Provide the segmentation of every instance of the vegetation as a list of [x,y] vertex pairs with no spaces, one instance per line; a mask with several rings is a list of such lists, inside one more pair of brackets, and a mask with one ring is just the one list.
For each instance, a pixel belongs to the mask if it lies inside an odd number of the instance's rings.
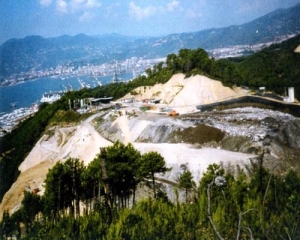
[[295,53],[294,51],[300,43],[300,35],[297,36],[282,43],[272,45],[269,47],[264,49],[259,52],[241,60],[240,62],[236,63],[239,72],[242,77],[241,85],[248,85],[249,87],[256,88],[263,85],[268,90],[273,91],[280,94],[284,94],[285,87],[295,87],[295,93],[296,97],[300,98],[300,53]]
[[194,144],[203,144],[209,142],[220,142],[225,136],[225,132],[224,132],[217,128],[205,125],[206,124],[197,124],[196,126],[190,127],[180,130],[175,130],[175,131],[171,133],[171,139],[175,139],[170,142],[182,142]]
[[[178,186],[185,191],[186,201],[180,201],[170,202],[166,196],[145,199],[135,203],[134,198],[136,185],[153,177],[148,173],[166,170],[163,158],[157,153],[141,154],[129,144],[128,146],[118,142],[113,145],[102,149],[92,162],[86,167],[77,159],[70,158],[65,163],[59,162],[48,172],[45,182],[45,191],[43,198],[30,192],[25,192],[23,201],[20,209],[11,215],[5,210],[0,227],[1,240],[13,237],[20,239],[192,239],[276,239],[280,237],[284,239],[296,239],[300,233],[300,177],[293,170],[282,176],[278,176],[263,168],[261,160],[251,166],[247,176],[243,170],[238,170],[235,177],[216,164],[209,166],[197,186],[189,170],[185,170],[178,180]],[[152,166],[145,164],[145,159],[152,161]],[[187,201],[188,192],[192,193]],[[179,190],[173,185],[175,192]]]
[[180,176],[178,180],[179,184],[179,187],[185,190],[186,199],[186,203],[188,203],[188,194],[189,190],[193,189],[196,185],[196,183],[192,180],[193,178],[192,174],[189,170],[185,170]]

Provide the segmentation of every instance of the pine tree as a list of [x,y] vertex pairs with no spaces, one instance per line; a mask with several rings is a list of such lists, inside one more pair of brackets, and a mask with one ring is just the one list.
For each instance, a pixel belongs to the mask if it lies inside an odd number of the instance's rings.
[[157,173],[164,173],[170,170],[170,169],[165,166],[165,162],[164,159],[159,153],[155,152],[149,152],[144,154],[143,154],[140,159],[140,165],[139,163],[140,169],[140,175],[144,178],[151,177],[152,182],[153,186],[154,197],[155,199],[157,195],[156,193],[155,180],[155,176],[153,176]]
[[178,180],[179,182],[179,187],[184,189],[185,190],[186,202],[187,204],[188,200],[188,191],[197,185],[195,183],[192,179],[193,179],[192,173],[189,170],[185,170],[180,176]]

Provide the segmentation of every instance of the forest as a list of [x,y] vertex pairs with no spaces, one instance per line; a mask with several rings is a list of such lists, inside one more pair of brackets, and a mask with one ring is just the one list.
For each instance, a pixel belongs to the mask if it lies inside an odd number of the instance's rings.
[[[235,175],[227,175],[220,169],[225,180],[224,186],[216,186],[215,181],[217,175],[208,171],[201,181],[195,185],[189,182],[187,191],[193,195],[193,203],[171,203],[165,197],[158,194],[152,198],[135,203],[133,208],[128,208],[128,197],[132,195],[138,181],[142,181],[133,174],[125,190],[111,188],[116,191],[113,199],[104,201],[104,206],[87,197],[97,193],[95,187],[82,195],[74,192],[63,196],[75,197],[57,205],[49,190],[48,202],[37,195],[25,194],[21,210],[10,216],[7,212],[3,217],[1,228],[1,236],[6,238],[14,234],[20,236],[20,226],[24,223],[28,239],[40,239],[47,235],[55,238],[55,232],[59,231],[65,233],[58,239],[118,239],[122,237],[126,239],[161,239],[160,232],[164,234],[162,239],[212,239],[245,238],[274,239],[273,237],[285,239],[293,239],[300,235],[297,216],[299,212],[299,176],[294,172],[290,172],[279,177],[260,167],[259,171],[251,170],[251,174],[240,172]],[[69,108],[68,99],[74,100],[89,97],[97,97],[112,96],[117,99],[134,90],[137,86],[149,86],[159,83],[166,83],[174,73],[184,73],[187,77],[196,74],[202,74],[221,81],[228,86],[247,86],[254,90],[263,85],[270,91],[280,94],[284,94],[284,87],[294,86],[296,98],[300,96],[300,54],[293,52],[300,42],[300,35],[281,43],[273,45],[245,58],[225,59],[217,60],[211,57],[202,49],[181,49],[178,54],[169,54],[165,63],[159,63],[151,69],[146,70],[147,76],[140,76],[134,80],[127,83],[117,83],[91,89],[84,89],[67,93],[59,100],[52,104],[41,104],[37,113],[32,117],[20,123],[18,127],[0,139],[0,200],[19,175],[18,167],[49,125],[59,121],[70,122],[78,122],[87,116],[78,114]],[[78,202],[84,203],[89,209],[86,214],[77,216],[78,208]],[[65,171],[63,165],[49,172],[50,176],[55,171]],[[58,118],[57,114],[58,110],[66,112],[63,119]],[[78,160],[69,160],[75,162],[79,169],[86,169]],[[97,236],[84,234],[91,234],[90,229],[97,229]],[[36,209],[28,209],[27,204],[31,205],[33,200]],[[21,213],[27,209],[26,218]],[[123,163],[124,172],[128,164]],[[103,191],[100,186],[98,193]],[[207,175],[213,175],[209,180]],[[122,193],[120,198],[118,190]],[[128,173],[133,169],[127,169]]]

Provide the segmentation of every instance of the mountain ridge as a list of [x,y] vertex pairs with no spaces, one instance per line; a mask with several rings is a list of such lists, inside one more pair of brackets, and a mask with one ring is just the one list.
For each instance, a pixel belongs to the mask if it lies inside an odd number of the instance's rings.
[[141,37],[127,36],[119,34],[109,34],[94,36],[89,36],[83,33],[73,36],[63,35],[58,37],[44,38],[40,36],[28,36],[22,39],[9,39],[0,46],[0,79],[11,75],[32,70],[38,71],[42,69],[54,67],[72,62],[99,63],[103,63],[115,60],[124,60],[132,57],[157,58],[173,53],[177,53],[180,49],[185,48],[195,49],[200,47],[206,50],[224,47],[247,44],[249,45],[273,41],[279,41],[284,36],[294,35],[300,32],[300,3],[295,6],[287,9],[278,9],[272,12],[245,24],[228,26],[224,28],[212,28],[194,32],[176,33],[158,37]]

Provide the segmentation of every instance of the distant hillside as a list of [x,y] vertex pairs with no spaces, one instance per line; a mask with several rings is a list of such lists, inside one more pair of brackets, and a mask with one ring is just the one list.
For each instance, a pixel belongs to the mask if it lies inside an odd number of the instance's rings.
[[143,38],[129,37],[116,34],[112,34],[92,37],[80,34],[73,37],[65,35],[60,37],[46,39],[38,36],[32,36],[21,39],[11,39],[4,43],[0,48],[0,79],[17,73],[54,67],[58,65],[69,64],[92,63],[90,64],[108,62],[112,60],[122,60],[132,57],[143,57],[148,58],[163,57],[171,53],[176,53],[183,48],[195,49],[197,48],[210,49],[245,44],[254,44],[272,41],[276,41],[283,36],[300,33],[300,4],[288,9],[280,9],[248,23],[242,25],[216,29],[211,29],[190,33],[173,34],[161,37]]
[[70,64],[76,65],[82,62],[99,63],[107,62],[113,59],[118,59],[118,53],[123,50],[118,50],[119,46],[133,41],[135,38],[114,34],[92,37],[82,34],[80,34],[73,37],[66,35],[54,38],[43,38],[39,36],[29,36],[22,39],[11,39],[4,43],[0,48],[0,76],[8,76],[15,73],[26,72],[33,70],[40,70],[57,66],[57,65]]
[[300,96],[300,53],[295,51],[300,44],[300,35],[278,44],[275,44],[256,53],[244,59],[239,63],[237,65],[238,70],[243,80],[242,84],[244,84],[253,87],[265,86],[267,90],[272,90],[282,94],[284,94],[284,88],[291,87],[295,87],[295,93],[298,99]]

